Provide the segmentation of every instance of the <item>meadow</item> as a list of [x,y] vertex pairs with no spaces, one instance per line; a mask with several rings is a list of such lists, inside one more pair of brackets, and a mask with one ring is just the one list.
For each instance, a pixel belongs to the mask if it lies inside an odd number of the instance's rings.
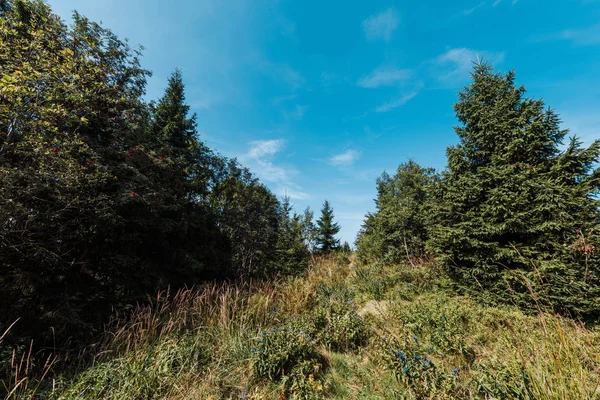
[[341,254],[315,260],[303,276],[270,283],[221,284],[160,294],[147,305],[141,306],[111,323],[100,341],[68,360],[36,360],[34,355],[14,357],[9,399],[42,398],[68,399],[83,398],[137,399],[553,399],[600,399],[600,330],[542,310],[528,315],[515,306],[491,306],[454,293],[433,262],[424,262],[414,265],[357,265],[352,255]]

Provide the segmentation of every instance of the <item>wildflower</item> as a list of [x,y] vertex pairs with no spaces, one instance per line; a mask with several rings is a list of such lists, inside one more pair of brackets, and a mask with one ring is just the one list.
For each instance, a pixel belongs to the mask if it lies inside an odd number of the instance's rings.
[[419,357],[416,353],[413,358],[416,360],[419,360]]
[[435,364],[430,360],[428,360],[428,365],[431,367],[435,367]]
[[55,154],[58,150],[55,146],[52,150]]
[[397,355],[400,360],[404,362],[406,362],[406,358],[403,353],[402,351],[398,351]]
[[419,343],[418,340],[419,339],[415,336],[413,336],[413,339],[417,345]]
[[453,369],[452,372],[453,375],[455,375],[459,372],[458,371],[457,369]]
[[405,366],[403,368],[403,372],[407,374],[408,374],[409,369],[407,368],[409,367]]

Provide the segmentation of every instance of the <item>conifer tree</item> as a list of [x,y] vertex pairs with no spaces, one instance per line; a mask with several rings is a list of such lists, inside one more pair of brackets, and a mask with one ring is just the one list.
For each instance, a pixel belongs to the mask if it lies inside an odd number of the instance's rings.
[[280,204],[280,218],[278,230],[277,247],[271,265],[270,274],[294,275],[298,274],[305,270],[308,266],[308,258],[309,254],[308,249],[303,240],[302,220],[300,215],[292,213],[293,207],[289,196],[284,196]]
[[448,149],[448,166],[439,195],[438,224],[432,228],[431,248],[438,253],[442,266],[463,289],[484,290],[495,299],[513,298],[523,305],[532,305],[531,291],[560,311],[576,312],[586,315],[596,315],[600,310],[600,264],[594,246],[598,244],[598,223],[600,219],[598,195],[600,173],[596,166],[600,155],[600,141],[595,141],[589,148],[582,148],[579,140],[573,137],[564,151],[560,146],[568,131],[561,129],[559,116],[552,109],[546,109],[543,101],[525,97],[525,88],[515,86],[513,71],[506,74],[494,73],[490,64],[482,63],[474,67],[471,84],[460,92],[458,102],[454,107],[461,126],[456,128],[460,143]]
[[190,107],[186,104],[185,89],[181,70],[176,69],[169,78],[167,87],[163,96],[154,108],[151,132],[159,154],[164,158],[168,158],[171,162],[172,176],[171,180],[173,184],[179,186],[175,190],[182,194],[189,194],[190,190],[196,196],[205,194],[207,189],[209,155],[207,150],[203,144],[198,138],[196,116],[195,114],[190,115]]
[[317,221],[317,231],[316,242],[318,250],[323,253],[327,253],[339,249],[339,239],[335,239],[335,235],[340,232],[340,227],[338,223],[334,222],[334,213],[332,208],[327,200],[325,200],[320,217]]
[[399,165],[395,174],[391,176],[384,172],[381,177],[377,179],[377,197],[376,201],[377,211],[367,215],[359,236],[357,253],[359,258],[364,261],[375,259],[390,263],[396,263],[421,258],[425,255],[425,243],[428,237],[427,228],[430,221],[430,214],[432,195],[432,190],[436,177],[432,168],[425,168],[410,160]]

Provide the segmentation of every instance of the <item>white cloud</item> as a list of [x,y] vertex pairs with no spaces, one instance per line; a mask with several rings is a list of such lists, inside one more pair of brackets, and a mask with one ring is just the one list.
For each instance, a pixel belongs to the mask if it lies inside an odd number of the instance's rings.
[[271,156],[277,153],[283,149],[285,142],[281,138],[276,140],[259,140],[251,142],[251,147],[248,153],[249,158],[258,159],[262,158],[266,156]]
[[276,194],[281,197],[286,196],[290,197],[290,199],[297,200],[306,200],[311,198],[312,197],[308,194],[302,191],[297,190],[289,187],[284,186],[280,186],[276,191]]
[[405,94],[398,98],[390,101],[381,105],[376,108],[376,112],[386,112],[404,105],[418,94],[418,89],[411,92],[406,94]]
[[454,84],[466,79],[474,64],[478,59],[483,60],[487,60],[493,63],[498,63],[503,61],[504,57],[504,52],[479,52],[475,50],[467,48],[454,48],[447,51],[435,59],[434,63],[437,69],[436,73],[438,80]]
[[412,71],[408,69],[399,69],[388,67],[381,67],[374,70],[374,71],[358,80],[357,85],[366,88],[375,88],[383,86],[390,86],[395,85],[412,77]]
[[366,37],[369,40],[373,40],[382,39],[387,41],[391,39],[392,34],[398,26],[400,21],[399,17],[393,8],[390,8],[378,14],[369,17],[362,22],[362,26]]
[[301,187],[293,182],[293,177],[299,173],[294,167],[276,165],[272,160],[276,154],[281,152],[285,146],[285,142],[282,138],[274,140],[258,140],[250,142],[250,150],[240,159],[257,175],[260,180],[273,184],[273,189],[276,194],[281,195],[287,194],[293,199],[302,200],[311,198],[308,194],[303,192]]
[[331,164],[337,166],[346,166],[354,164],[358,159],[360,155],[357,151],[353,150],[348,150],[344,152],[336,155],[331,158],[330,161]]

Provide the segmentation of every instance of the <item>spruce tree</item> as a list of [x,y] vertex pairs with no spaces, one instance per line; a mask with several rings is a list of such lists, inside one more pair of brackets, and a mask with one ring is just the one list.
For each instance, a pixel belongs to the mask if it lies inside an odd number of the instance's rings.
[[277,237],[277,245],[274,257],[271,264],[269,274],[273,275],[277,274],[282,275],[296,275],[304,271],[308,266],[309,251],[303,239],[302,221],[301,216],[292,212],[293,208],[289,196],[284,196],[280,203],[279,210],[280,216]]
[[495,73],[488,63],[480,63],[474,67],[471,84],[460,92],[458,102],[454,107],[461,126],[455,128],[460,140],[459,144],[448,149],[448,164],[439,193],[438,223],[431,230],[430,247],[438,253],[442,266],[462,288],[486,293],[496,300],[511,299],[523,305],[533,305],[532,293],[558,310],[595,316],[600,310],[600,281],[598,255],[594,248],[598,241],[599,202],[597,198],[600,174],[597,168],[600,152],[600,141],[595,141],[589,148],[582,148],[579,140],[573,137],[564,151],[561,145],[568,131],[561,129],[559,116],[551,109],[546,109],[543,101],[525,97],[525,88],[515,86],[513,71],[506,74]]
[[376,212],[368,214],[359,235],[357,250],[358,257],[363,261],[375,259],[389,263],[397,263],[425,257],[425,243],[428,237],[427,228],[430,221],[430,216],[432,189],[436,181],[435,171],[431,168],[425,168],[410,160],[399,165],[395,174],[391,176],[384,172],[381,177],[377,179],[377,187]]
[[176,69],[169,78],[167,87],[163,96],[154,108],[152,128],[151,133],[156,144],[157,150],[161,157],[169,160],[172,174],[171,180],[176,192],[183,195],[193,191],[192,196],[204,195],[207,189],[208,171],[208,161],[209,155],[203,144],[198,138],[196,118],[195,114],[190,114],[190,107],[186,104],[185,89],[181,70]]
[[340,232],[340,227],[338,223],[334,222],[334,213],[332,208],[327,200],[325,200],[320,217],[317,221],[317,231],[316,242],[318,250],[323,253],[327,253],[339,249],[339,239],[335,239],[335,235]]

